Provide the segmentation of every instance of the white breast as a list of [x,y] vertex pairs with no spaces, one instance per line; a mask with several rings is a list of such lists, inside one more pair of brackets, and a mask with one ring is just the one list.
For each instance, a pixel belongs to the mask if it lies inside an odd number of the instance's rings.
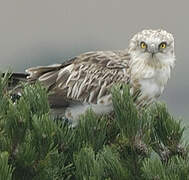
[[140,82],[142,95],[145,97],[145,96],[150,97],[157,97],[163,92],[164,86],[160,86],[155,80],[156,79],[151,78],[153,79],[143,79],[138,82]]
[[149,75],[147,76],[141,77],[141,80],[140,78],[139,82],[141,86],[142,95],[145,96],[153,98],[155,98],[159,97],[162,93],[164,89],[164,87],[167,83],[168,80],[170,76],[170,68],[168,67],[164,67],[164,68],[153,70],[155,69],[151,69]]

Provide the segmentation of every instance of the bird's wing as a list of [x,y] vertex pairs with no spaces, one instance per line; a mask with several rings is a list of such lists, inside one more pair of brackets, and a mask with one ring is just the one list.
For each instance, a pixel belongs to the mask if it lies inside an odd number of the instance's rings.
[[107,97],[109,97],[111,88],[113,84],[123,82],[128,84],[129,78],[128,71],[130,58],[127,50],[120,51],[104,51],[90,52],[82,54],[62,64],[58,64],[49,66],[37,67],[25,70],[30,74],[28,79],[31,81],[35,81],[38,80],[50,90],[51,94],[49,97],[51,104],[60,105],[65,105],[71,101],[92,103],[96,104],[101,103],[108,103]]

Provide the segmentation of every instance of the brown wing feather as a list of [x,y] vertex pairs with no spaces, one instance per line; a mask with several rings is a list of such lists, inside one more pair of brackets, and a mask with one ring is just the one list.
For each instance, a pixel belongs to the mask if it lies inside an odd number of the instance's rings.
[[[110,94],[110,90],[113,84],[123,82],[128,84],[129,78],[128,71],[129,65],[128,65],[130,57],[126,50],[121,51],[104,51],[90,52],[82,54],[71,60],[59,65],[31,68],[26,71],[30,74],[29,80],[33,81],[37,80],[37,79],[49,89],[51,93],[50,98],[53,105],[58,100],[62,101],[62,104],[65,104],[71,101],[76,101],[92,103],[96,104],[101,103],[108,103],[104,101],[106,101]],[[60,102],[57,104],[61,104]]]

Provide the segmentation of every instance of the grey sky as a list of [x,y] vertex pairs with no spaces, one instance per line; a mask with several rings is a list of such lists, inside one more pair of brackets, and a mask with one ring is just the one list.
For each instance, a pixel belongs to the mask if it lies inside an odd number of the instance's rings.
[[175,37],[176,54],[177,60],[176,67],[161,99],[167,102],[170,111],[178,116],[182,116],[186,122],[189,115],[189,84],[188,80],[189,76],[188,66],[189,48],[188,44],[189,40],[189,13],[187,1],[160,0],[156,1],[150,0],[145,0],[141,1],[137,0],[128,1],[124,0],[31,0],[0,0],[0,59],[1,71],[11,66],[14,71],[24,71],[24,69],[31,66],[44,65],[62,62],[70,57],[74,56],[87,51],[100,50],[105,50],[122,49],[127,48],[129,39],[137,32],[145,28],[163,28],[173,33]]

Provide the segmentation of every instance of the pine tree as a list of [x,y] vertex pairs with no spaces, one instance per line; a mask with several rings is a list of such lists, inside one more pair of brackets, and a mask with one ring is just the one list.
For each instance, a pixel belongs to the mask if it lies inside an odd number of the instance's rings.
[[188,146],[183,139],[184,128],[179,120],[177,120],[169,113],[165,104],[157,103],[150,108],[138,110],[134,104],[134,98],[130,95],[128,86],[122,86],[123,93],[120,93],[120,86],[115,86],[112,90],[114,113],[107,115],[99,116],[90,110],[81,117],[79,123],[76,128],[71,128],[69,123],[60,118],[53,119],[50,114],[50,110],[47,99],[48,96],[46,90],[38,83],[31,85],[22,85],[23,89],[22,96],[17,100],[13,101],[11,98],[11,92],[8,88],[10,76],[10,73],[6,73],[0,80],[0,180],[56,180],[63,179],[67,180],[71,179],[76,180],[120,180],[124,179],[133,180],[185,180],[189,179],[189,167]]

